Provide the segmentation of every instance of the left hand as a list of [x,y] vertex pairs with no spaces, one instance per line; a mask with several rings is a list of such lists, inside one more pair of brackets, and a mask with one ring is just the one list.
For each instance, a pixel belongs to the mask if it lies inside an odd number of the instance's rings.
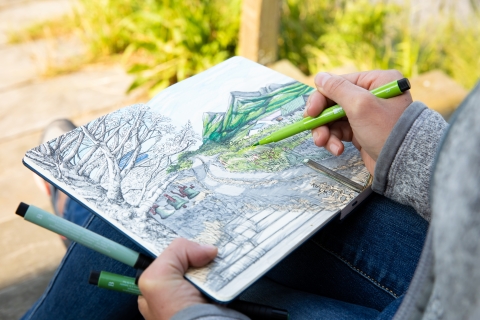
[[138,304],[139,310],[145,319],[169,319],[179,311],[194,304],[207,303],[206,299],[202,295],[191,283],[184,279],[184,275],[189,266],[196,267],[200,267],[204,266],[215,258],[218,251],[216,247],[208,245],[201,245],[191,241],[182,238],[178,238],[173,241],[165,250],[143,273],[140,277],[138,282],[139,288],[143,295],[138,297]]

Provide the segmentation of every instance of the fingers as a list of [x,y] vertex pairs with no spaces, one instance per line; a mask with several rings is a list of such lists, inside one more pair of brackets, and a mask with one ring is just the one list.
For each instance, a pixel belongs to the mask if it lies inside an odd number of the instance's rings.
[[153,318],[150,316],[150,314],[147,301],[144,297],[140,295],[137,300],[138,308],[140,312],[143,316],[145,319],[149,319]]
[[[403,76],[398,70],[375,70],[373,71],[367,71],[335,76],[337,79],[342,78],[350,82],[356,86],[363,88],[369,91],[395,80],[403,78]],[[317,86],[319,90],[314,92],[310,95],[306,105],[304,116],[317,117],[324,109],[337,103],[341,105],[342,104],[333,98],[322,94],[325,93],[328,88],[320,89],[322,85],[322,81],[326,81],[324,77],[333,75],[322,73],[318,73]],[[352,96],[355,92],[350,89],[343,90],[339,94],[345,97]]]
[[342,154],[344,150],[344,146],[342,141],[351,141],[353,134],[350,126],[348,122],[344,120],[338,121],[328,126],[322,126],[318,128],[313,129],[312,132],[313,139],[315,144],[320,147],[325,147],[328,151],[334,155],[338,155]]
[[364,102],[369,100],[373,97],[369,91],[361,87],[354,84],[343,77],[326,73],[318,73],[315,78],[315,83],[319,92],[330,99],[334,101],[343,107],[348,117],[352,114],[357,114],[362,112],[364,110],[358,110],[367,104],[363,103],[360,105],[356,102],[360,101]]
[[146,272],[151,269],[160,272],[165,272],[169,273],[174,272],[183,276],[189,266],[200,267],[205,265],[212,260],[217,254],[217,248],[209,245],[203,245],[181,238],[176,238],[153,263],[155,267],[147,269]]
[[183,238],[179,238],[174,240],[150,266],[142,274],[139,280],[139,286],[149,290],[153,287],[158,286],[157,282],[163,279],[170,279],[183,280],[183,276],[187,270],[189,266],[200,267],[205,265],[212,260],[217,254],[217,248],[209,245],[201,245]]
[[217,254],[217,248],[213,246],[200,244],[187,240],[183,238],[178,238],[173,241],[164,253],[166,254],[164,256],[162,252],[163,260],[169,261],[180,264],[183,266],[182,275],[186,272],[189,266],[198,267],[204,266],[214,258]]
[[312,130],[312,135],[314,143],[319,147],[325,147],[330,137],[330,130],[328,126],[322,126]]
[[344,146],[340,139],[334,135],[331,135],[327,143],[326,149],[331,153],[336,156],[340,155],[344,150]]
[[314,91],[309,97],[308,101],[307,102],[305,111],[304,116],[316,117],[326,108],[334,104],[334,102],[327,98],[319,92],[318,91]]
[[400,116],[411,103],[412,99],[409,92],[405,92],[397,97],[386,99],[377,98],[369,91],[403,77],[401,73],[395,70],[375,70],[366,72],[361,72],[339,76],[326,73],[318,73],[315,78],[315,83],[318,91],[311,95],[306,113],[310,116],[316,116],[333,101],[339,104],[344,110],[348,119],[348,124],[336,125],[339,121],[329,125],[329,129],[315,129],[313,132],[316,145],[325,147],[333,154],[337,155],[343,153],[343,146],[339,144],[340,140],[349,141],[355,136],[354,145],[362,152],[368,154],[374,164],[384,144]]
[[340,75],[345,79],[356,85],[366,89],[370,91],[374,89],[392,81],[401,79],[403,76],[399,71],[395,70],[375,70],[371,71],[366,71]]
[[172,242],[152,264],[144,271],[139,279],[139,288],[143,296],[138,298],[138,304],[139,310],[146,319],[169,319],[180,310],[195,304],[206,303],[205,299],[195,287],[191,283],[184,279],[184,274],[190,266],[197,267],[203,266],[210,262],[217,254],[217,248],[209,245],[201,245],[196,243],[182,238],[178,238]]

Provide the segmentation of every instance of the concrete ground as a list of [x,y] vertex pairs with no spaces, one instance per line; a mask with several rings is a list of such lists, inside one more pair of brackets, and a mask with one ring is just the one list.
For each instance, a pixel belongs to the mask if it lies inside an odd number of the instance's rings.
[[[13,213],[21,200],[51,211],[49,199],[39,191],[33,180],[31,172],[22,165],[22,157],[27,150],[38,145],[43,128],[54,119],[69,118],[78,124],[83,124],[99,116],[139,100],[138,96],[124,94],[133,79],[119,66],[92,65],[73,73],[50,78],[42,76],[47,68],[59,63],[64,63],[83,54],[86,50],[77,38],[50,39],[18,44],[8,44],[8,32],[42,20],[54,18],[69,12],[72,7],[72,0],[0,0],[0,190],[0,319],[18,319],[42,293],[65,252],[65,248],[59,236],[25,221]],[[436,108],[447,116],[467,92],[439,71],[412,79],[414,98],[418,96],[426,103]],[[287,61],[282,61],[272,66],[272,68],[313,86],[313,78],[304,76]],[[430,97],[438,96],[438,92],[452,92],[456,95],[448,99],[442,94],[442,101],[429,101]],[[333,71],[338,73],[356,71],[349,67]]]
[[48,123],[59,118],[69,118],[77,124],[83,124],[101,115],[127,105],[137,100],[137,96],[124,94],[133,79],[127,75],[119,65],[95,65],[86,67],[77,72],[50,78],[42,76],[46,69],[56,63],[64,63],[84,53],[85,49],[79,40],[74,38],[40,40],[32,42],[12,45],[7,42],[8,32],[42,20],[55,18],[68,12],[72,6],[72,0],[23,1],[19,0],[0,0],[0,183],[0,319],[18,319],[41,294],[66,250],[59,236],[23,220],[14,213],[20,201],[35,205],[51,211],[48,197],[41,193],[35,184],[31,172],[23,166],[22,159],[25,152],[39,144],[42,130]]

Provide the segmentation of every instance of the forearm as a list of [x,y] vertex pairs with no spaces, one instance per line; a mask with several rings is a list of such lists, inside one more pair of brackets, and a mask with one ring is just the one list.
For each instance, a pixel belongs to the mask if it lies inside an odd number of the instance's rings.
[[424,218],[429,222],[431,215],[429,194],[431,171],[439,144],[448,125],[438,113],[429,109],[422,102],[414,102],[404,112],[390,134],[377,160],[372,189],[376,192],[400,203],[412,206]]
[[176,313],[172,318],[172,320],[211,320],[248,320],[249,318],[242,314],[234,310],[219,306],[211,304],[197,304],[184,309]]

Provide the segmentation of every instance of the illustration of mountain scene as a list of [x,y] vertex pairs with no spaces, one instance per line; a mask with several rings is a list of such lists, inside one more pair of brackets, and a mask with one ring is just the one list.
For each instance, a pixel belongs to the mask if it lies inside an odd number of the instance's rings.
[[357,150],[351,143],[346,143],[344,152],[339,158],[314,145],[309,131],[276,143],[252,147],[255,142],[284,126],[302,118],[307,97],[314,89],[242,58],[233,58],[215,67],[166,89],[146,104],[137,104],[106,115],[28,151],[24,159],[25,164],[98,214],[155,255],[159,255],[174,238],[183,237],[202,243],[213,244],[219,248],[218,257],[206,268],[189,271],[188,278],[210,295],[221,301],[231,299],[301,242],[327,222],[367,186],[370,178]]

